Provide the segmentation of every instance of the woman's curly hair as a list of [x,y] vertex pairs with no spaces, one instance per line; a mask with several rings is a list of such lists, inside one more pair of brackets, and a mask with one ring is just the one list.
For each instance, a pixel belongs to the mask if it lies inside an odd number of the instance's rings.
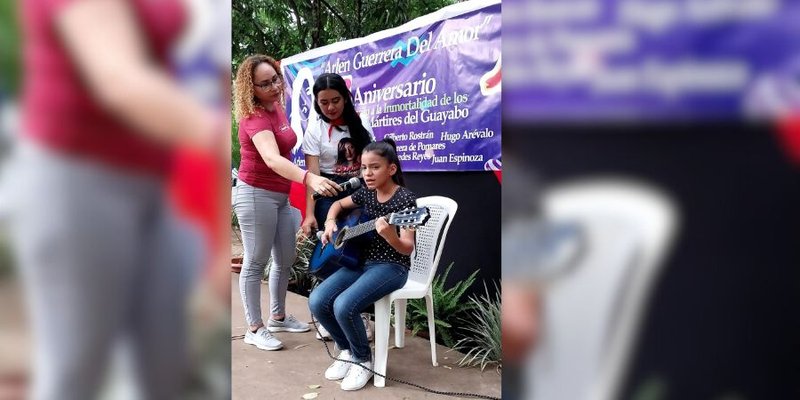
[[[258,54],[247,57],[239,66],[233,83],[234,111],[237,120],[248,117],[255,113],[258,103],[254,93],[253,74],[257,66],[265,62],[273,67],[280,79],[283,79],[280,66],[276,60],[269,56]],[[281,92],[280,101],[283,102],[283,87],[281,87]]]

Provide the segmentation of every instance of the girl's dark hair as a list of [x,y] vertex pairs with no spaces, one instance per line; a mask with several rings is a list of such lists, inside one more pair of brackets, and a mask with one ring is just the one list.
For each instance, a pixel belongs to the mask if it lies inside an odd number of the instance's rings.
[[314,107],[319,116],[326,122],[331,123],[330,119],[325,116],[320,107],[317,100],[318,93],[323,90],[330,89],[337,91],[342,97],[345,103],[342,115],[352,140],[356,156],[359,156],[363,151],[366,145],[372,141],[370,134],[362,124],[362,120],[356,111],[353,102],[352,96],[347,86],[345,81],[340,75],[333,73],[324,73],[317,78],[312,89],[314,96]]
[[386,159],[389,164],[394,164],[398,167],[396,173],[392,176],[392,180],[397,184],[401,186],[405,186],[405,184],[400,162],[396,152],[396,144],[394,140],[388,137],[379,141],[370,143],[364,148],[363,152],[372,152]]

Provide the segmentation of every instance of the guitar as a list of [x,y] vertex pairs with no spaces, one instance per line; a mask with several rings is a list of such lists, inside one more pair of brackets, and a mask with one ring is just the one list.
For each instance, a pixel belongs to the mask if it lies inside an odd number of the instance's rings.
[[[361,251],[374,236],[375,225],[376,219],[364,221],[366,214],[362,214],[358,208],[346,218],[337,223],[338,230],[334,234],[334,240],[326,244],[322,244],[321,239],[317,244],[311,256],[309,263],[309,273],[321,278],[326,278],[341,267],[356,269],[359,265]],[[431,215],[427,207],[421,207],[395,212],[385,216],[390,225],[411,229],[425,224]],[[372,235],[362,236],[371,232]]]

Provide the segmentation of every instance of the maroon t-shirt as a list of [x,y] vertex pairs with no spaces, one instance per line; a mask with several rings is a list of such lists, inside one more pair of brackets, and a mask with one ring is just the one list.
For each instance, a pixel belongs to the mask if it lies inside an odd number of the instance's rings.
[[[24,33],[23,55],[24,61],[24,79],[22,121],[26,136],[53,150],[97,161],[107,165],[162,175],[168,171],[171,150],[132,130],[129,126],[102,107],[93,97],[67,51],[57,31],[56,21],[59,14],[64,8],[80,0],[28,0],[20,2]],[[145,43],[158,62],[166,64],[169,49],[183,28],[185,20],[184,8],[181,0],[131,0],[130,3]]]
[[276,192],[289,193],[291,185],[291,181],[279,175],[267,166],[252,140],[253,136],[260,132],[267,130],[273,132],[281,155],[291,161],[291,150],[297,141],[296,135],[289,123],[284,111],[279,103],[274,103],[274,111],[267,111],[259,107],[252,116],[240,120],[238,134],[240,145],[241,160],[238,178],[252,186]]

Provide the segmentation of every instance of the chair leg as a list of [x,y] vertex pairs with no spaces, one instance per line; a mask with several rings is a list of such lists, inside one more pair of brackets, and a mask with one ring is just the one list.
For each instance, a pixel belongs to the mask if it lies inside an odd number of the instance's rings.
[[[375,311],[375,335],[374,339],[375,347],[375,351],[374,370],[379,373],[385,376],[387,367],[388,355],[389,334],[390,330],[390,310],[391,304],[389,300],[389,295],[377,301],[374,305]],[[385,387],[385,378],[375,375],[374,378],[374,387]]]
[[406,323],[406,311],[407,299],[396,299],[394,303],[395,309],[395,346],[398,348],[403,348],[404,346],[405,329]]
[[433,366],[438,366],[436,351],[435,321],[434,313],[433,308],[433,303],[432,294],[430,288],[428,293],[425,297],[428,319],[429,332],[431,349],[431,357]]

